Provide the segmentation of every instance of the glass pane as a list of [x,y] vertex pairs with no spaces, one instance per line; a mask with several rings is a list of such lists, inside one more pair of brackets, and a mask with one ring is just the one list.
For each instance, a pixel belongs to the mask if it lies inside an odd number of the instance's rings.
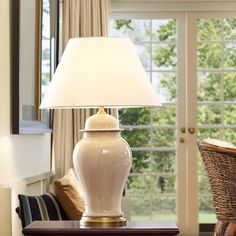
[[211,128],[205,129],[199,128],[198,131],[198,139],[202,140],[205,139],[210,138],[217,139],[221,139],[222,135],[222,131],[221,133],[220,129],[215,128]]
[[226,129],[224,130],[224,134],[225,140],[227,140],[229,142],[234,144],[235,146],[236,144],[236,128],[229,128],[231,129]]
[[221,107],[217,105],[199,105],[198,107],[197,116],[198,124],[200,125],[204,125],[221,124],[222,120],[221,114],[222,116]]
[[176,177],[172,175],[165,175],[167,176],[163,176],[164,182],[164,189],[163,193],[175,193],[176,191],[175,187],[176,185]]
[[176,41],[176,20],[169,19],[165,19],[163,20],[152,20],[152,37],[153,41]]
[[168,72],[153,72],[152,75],[152,83],[154,87],[154,88],[159,96],[161,103],[172,102],[176,102],[177,98],[177,82],[176,73]]
[[162,106],[158,108],[154,108],[150,111],[152,111],[152,114],[153,124],[158,125],[175,125],[176,123],[176,106],[174,105],[167,105],[163,104]]
[[224,73],[224,100],[227,101],[236,101],[236,73],[230,72],[232,73]]
[[122,132],[122,137],[126,140],[127,140],[131,148],[132,147],[148,147],[152,144],[150,143],[151,139],[151,133],[150,129],[130,129]]
[[199,196],[199,222],[204,223],[216,223],[217,221],[215,213],[215,210],[213,206],[213,199],[211,194],[204,194]]
[[[49,85],[51,78],[51,65],[54,63],[51,63],[51,44],[50,33],[51,35],[50,28],[50,1],[46,0],[44,0],[43,3],[42,25],[42,42],[41,55],[42,59],[41,70],[41,98],[43,98],[49,86]],[[42,111],[41,109],[41,120],[44,121],[48,121],[48,111],[47,109],[43,109]]]
[[197,40],[199,41],[208,40],[212,40],[216,41],[217,40],[221,40],[221,33],[222,25],[222,21],[218,19],[198,19],[197,22],[197,30],[198,28],[197,35]]
[[176,145],[176,131],[175,129],[165,128],[154,128],[156,129],[152,129],[152,135],[153,145],[157,147],[175,147]]
[[110,30],[109,34],[113,36],[114,37],[129,37],[132,41],[136,43],[146,41],[150,41],[150,20],[145,20],[135,19],[129,20],[131,19],[119,19],[115,20],[110,20]]
[[131,196],[129,197],[131,206],[131,220],[140,221],[147,221],[152,219],[152,210],[151,203],[152,205],[152,200],[149,196],[145,195],[143,196],[134,196],[136,197]]
[[176,220],[176,197],[174,197],[168,195],[162,194],[154,197],[153,198],[153,206],[152,204],[153,209],[153,213],[152,220]]
[[[199,176],[206,175],[206,170],[205,165],[201,156],[200,152],[198,152],[198,172]],[[201,179],[200,176],[199,179]]]
[[139,43],[141,44],[136,44],[135,46],[139,57],[142,63],[144,68],[146,69],[150,69],[150,44],[143,44]]
[[236,40],[236,19],[225,19],[224,22],[224,28],[223,35],[225,40]]
[[20,21],[19,25],[21,26],[19,29],[19,79],[19,92],[20,96],[19,103],[19,121],[32,121],[37,120],[37,113],[38,107],[36,107],[36,101],[38,97],[37,93],[39,90],[35,88],[38,82],[39,77],[38,68],[39,64],[38,61],[40,53],[38,49],[40,39],[35,37],[36,33],[39,34],[39,27],[35,26],[40,26],[39,17],[36,17],[35,10],[38,6],[35,1],[21,1],[20,6]]
[[226,44],[224,48],[224,65],[225,69],[235,69],[236,65],[236,44]]
[[222,64],[222,54],[221,50],[222,46],[220,43],[199,43],[198,46],[198,68],[205,69],[216,68],[220,68]]
[[236,125],[236,104],[232,105],[225,105],[224,108],[224,124],[227,125]]
[[220,101],[221,99],[221,81],[222,77],[220,73],[198,72],[198,101]]
[[167,69],[172,70],[170,69],[175,69],[177,64],[177,54],[176,45],[174,44],[155,44],[157,45],[153,45],[152,56],[152,65],[153,69]]
[[147,194],[150,192],[155,192],[157,193],[161,191],[158,188],[158,179],[156,176],[148,175],[133,175],[128,177],[128,187],[126,191],[126,192],[128,195],[135,194]]
[[119,109],[119,119],[121,124],[124,125],[146,125],[150,124],[151,120],[151,110],[148,108],[126,108],[122,109]]
[[[156,172],[163,173],[175,173],[176,171],[176,153],[173,151],[158,151],[160,152],[155,151],[154,153],[153,151],[153,158],[152,169],[156,171]],[[165,178],[164,176],[163,178]]]
[[151,155],[151,151],[132,151],[133,161],[132,165],[132,169],[131,171],[135,173],[139,173],[146,172],[150,171],[151,165],[151,159],[152,159]]
[[200,194],[203,193],[203,194],[206,193],[211,193],[211,190],[207,174],[205,173],[204,175],[200,175],[198,176],[199,180],[199,190]]
[[[45,86],[48,86],[50,82],[50,38],[48,37],[50,34],[50,11],[49,4],[48,0],[44,0],[43,3],[43,10],[44,8],[42,19],[42,84]],[[42,91],[42,95],[44,95],[45,91],[45,88],[43,87]]]

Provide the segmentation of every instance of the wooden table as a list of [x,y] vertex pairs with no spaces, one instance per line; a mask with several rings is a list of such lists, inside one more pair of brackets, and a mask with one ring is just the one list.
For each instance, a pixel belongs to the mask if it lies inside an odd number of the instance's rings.
[[145,222],[129,221],[126,226],[116,227],[109,227],[104,228],[94,227],[84,227],[80,226],[79,221],[35,221],[23,229],[23,234],[26,236],[76,236],[76,235],[80,236],[97,235],[101,236],[103,235],[107,236],[110,235],[114,236],[127,235],[143,236],[147,235],[166,236],[170,236],[177,235],[179,232],[178,228],[175,223],[176,222],[170,221],[162,221],[150,222],[152,221]]

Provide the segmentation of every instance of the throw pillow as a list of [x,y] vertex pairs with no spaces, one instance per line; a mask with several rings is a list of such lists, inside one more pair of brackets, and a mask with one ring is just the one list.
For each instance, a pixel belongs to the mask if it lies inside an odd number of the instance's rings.
[[73,169],[70,169],[66,175],[62,178],[54,182],[54,190],[56,197],[61,204],[63,208],[68,216],[70,220],[80,220],[83,213],[85,209],[84,193],[81,181],[80,180],[76,175]]
[[49,193],[46,193],[40,196],[30,196],[19,194],[18,197],[19,201],[19,205],[18,214],[21,220],[21,223],[23,228],[29,224],[36,220],[68,220],[68,218],[66,214],[57,200],[53,194]]

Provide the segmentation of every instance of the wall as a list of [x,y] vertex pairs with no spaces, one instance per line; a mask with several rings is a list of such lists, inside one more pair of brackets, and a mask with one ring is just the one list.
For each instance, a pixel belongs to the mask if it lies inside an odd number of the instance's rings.
[[[10,132],[10,23],[9,19],[10,5],[10,0],[0,0],[0,187],[5,186],[13,187],[15,182],[19,181],[23,178],[40,174],[50,170],[50,134],[32,135],[11,135]],[[11,191],[13,196],[11,201],[17,201],[16,195],[23,190],[13,189]],[[15,216],[14,207],[16,203],[11,202],[12,210],[12,214],[13,226],[14,224]],[[1,199],[1,194],[0,197],[0,211],[4,208]],[[12,229],[12,235],[18,235],[14,233],[15,229]],[[4,236],[11,235],[4,232]],[[0,222],[0,226],[4,223]]]
[[10,46],[9,25],[10,27],[9,18],[9,0],[0,0],[0,73],[0,144],[0,185],[13,180],[39,174],[48,171],[50,167],[50,134],[30,135],[11,135],[10,132]]

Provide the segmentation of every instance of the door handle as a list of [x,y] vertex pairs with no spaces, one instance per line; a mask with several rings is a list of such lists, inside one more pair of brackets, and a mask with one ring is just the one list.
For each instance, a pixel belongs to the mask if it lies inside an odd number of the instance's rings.
[[194,127],[189,127],[188,130],[190,134],[194,134],[196,130]]
[[186,140],[182,137],[179,138],[180,143],[184,143],[185,141]]
[[186,132],[186,128],[185,127],[181,127],[180,129],[181,133],[185,133]]

